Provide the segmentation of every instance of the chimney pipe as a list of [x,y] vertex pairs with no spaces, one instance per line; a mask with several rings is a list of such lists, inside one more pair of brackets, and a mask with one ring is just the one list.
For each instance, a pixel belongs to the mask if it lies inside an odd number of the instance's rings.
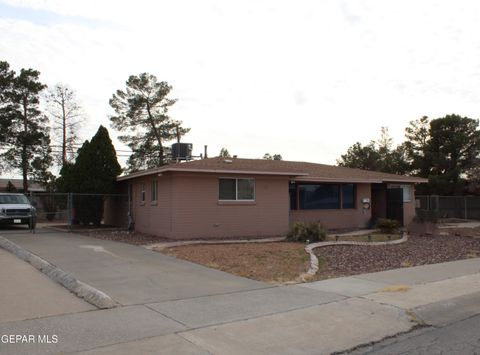
[[208,158],[207,153],[207,145],[204,145],[204,157],[205,159]]

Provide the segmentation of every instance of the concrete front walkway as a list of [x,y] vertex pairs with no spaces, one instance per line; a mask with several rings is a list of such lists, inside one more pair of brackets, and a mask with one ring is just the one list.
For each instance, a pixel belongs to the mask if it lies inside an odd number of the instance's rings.
[[[22,320],[0,321],[0,334],[57,334],[59,341],[55,344],[1,344],[0,353],[68,353],[73,352],[113,354],[149,353],[176,354],[323,354],[345,350],[411,330],[424,322],[435,325],[448,323],[450,319],[464,319],[480,312],[480,307],[475,307],[480,288],[479,281],[480,259],[402,269],[304,284],[278,287],[234,276],[130,245],[84,237],[73,234],[44,233],[37,235],[8,235],[9,239],[109,295],[122,305],[108,310],[90,310]],[[9,306],[1,303],[0,308]]]

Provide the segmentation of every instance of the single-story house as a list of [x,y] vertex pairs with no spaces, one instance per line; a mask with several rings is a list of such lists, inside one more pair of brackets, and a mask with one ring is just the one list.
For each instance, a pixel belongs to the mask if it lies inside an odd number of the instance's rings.
[[[287,233],[293,222],[300,221],[317,221],[329,229],[364,228],[371,226],[374,220],[381,217],[396,219],[406,226],[411,222],[415,214],[414,184],[427,182],[427,179],[311,163],[275,160],[228,158],[216,157],[173,164],[134,173],[117,178],[121,192],[127,194],[136,231],[176,239],[203,238],[279,236]],[[117,206],[106,210],[105,223],[113,223],[127,215],[128,206]]]

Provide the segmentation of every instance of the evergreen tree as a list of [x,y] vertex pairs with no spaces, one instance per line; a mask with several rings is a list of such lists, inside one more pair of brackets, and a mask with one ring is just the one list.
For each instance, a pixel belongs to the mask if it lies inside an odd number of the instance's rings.
[[167,82],[158,82],[156,77],[146,72],[137,76],[130,76],[126,83],[126,91],[118,90],[109,101],[111,106],[115,111],[115,115],[110,117],[113,127],[123,133],[119,137],[120,141],[126,143],[133,152],[127,161],[129,173],[142,169],[157,167],[167,163],[167,151],[165,143],[187,133],[189,129],[181,127],[181,122],[171,119],[168,115],[168,109],[178,100],[167,98],[172,88]]
[[406,140],[404,144],[406,155],[406,159],[410,167],[410,172],[418,176],[427,178],[428,177],[431,164],[428,151],[428,143],[430,139],[430,122],[428,116],[424,116],[416,120],[411,121],[405,130],[405,136]]
[[227,158],[231,158],[231,156],[227,149],[225,148],[221,148],[221,150],[219,154],[220,157]]
[[82,223],[99,225],[103,217],[103,211],[104,197],[101,195],[115,193],[116,178],[121,172],[121,168],[118,163],[115,150],[106,128],[101,125],[91,141],[86,140],[80,149],[79,148],[75,164],[66,164],[61,171],[61,177],[58,182],[59,189],[64,192],[71,192],[84,194],[86,195],[74,195],[75,218]]
[[453,114],[430,121],[429,137],[426,149],[427,155],[431,165],[429,173],[429,178],[432,189],[439,194],[458,194],[462,192],[465,187],[465,176],[476,165],[477,159],[480,155],[480,132],[478,129],[479,121],[477,120]]
[[337,160],[337,164],[344,167],[364,169],[365,170],[380,171],[381,167],[380,162],[380,155],[376,148],[375,142],[371,141],[369,145],[363,146],[358,142],[353,145],[349,147],[347,153],[341,156],[341,158]]
[[18,192],[17,188],[13,185],[13,183],[9,180],[6,186],[5,191],[7,192],[14,193]]
[[23,180],[23,191],[28,192],[28,181],[30,177],[35,181],[43,181],[48,179],[48,169],[51,163],[50,139],[48,129],[48,118],[39,110],[39,94],[47,87],[39,81],[40,72],[30,69],[22,69],[18,75],[10,70],[7,62],[0,62],[0,86],[1,90],[0,99],[0,130],[2,143],[5,150],[0,156],[0,166],[7,171],[16,170],[21,172]]

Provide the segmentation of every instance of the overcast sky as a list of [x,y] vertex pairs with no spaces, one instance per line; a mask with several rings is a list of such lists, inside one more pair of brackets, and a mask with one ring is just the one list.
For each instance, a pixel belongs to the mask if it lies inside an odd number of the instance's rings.
[[41,81],[51,86],[58,82],[67,84],[77,91],[78,97],[88,116],[88,121],[82,132],[84,138],[90,138],[101,123],[106,126],[115,140],[117,133],[110,126],[108,116],[113,113],[108,101],[116,89],[124,89],[128,75],[150,72],[173,86],[171,98],[179,98],[171,111],[172,118],[182,121],[192,131],[182,139],[194,144],[194,154],[200,154],[207,143],[210,156],[217,155],[223,146],[240,157],[259,158],[265,153],[279,153],[287,160],[299,160],[331,164],[355,142],[367,143],[380,135],[380,126],[387,126],[397,144],[403,140],[404,129],[408,122],[424,115],[435,118],[454,113],[473,118],[480,118],[480,1],[387,1],[342,1],[182,0],[161,1],[51,0],[0,0],[0,60],[7,60],[14,70],[29,66],[42,72]]

